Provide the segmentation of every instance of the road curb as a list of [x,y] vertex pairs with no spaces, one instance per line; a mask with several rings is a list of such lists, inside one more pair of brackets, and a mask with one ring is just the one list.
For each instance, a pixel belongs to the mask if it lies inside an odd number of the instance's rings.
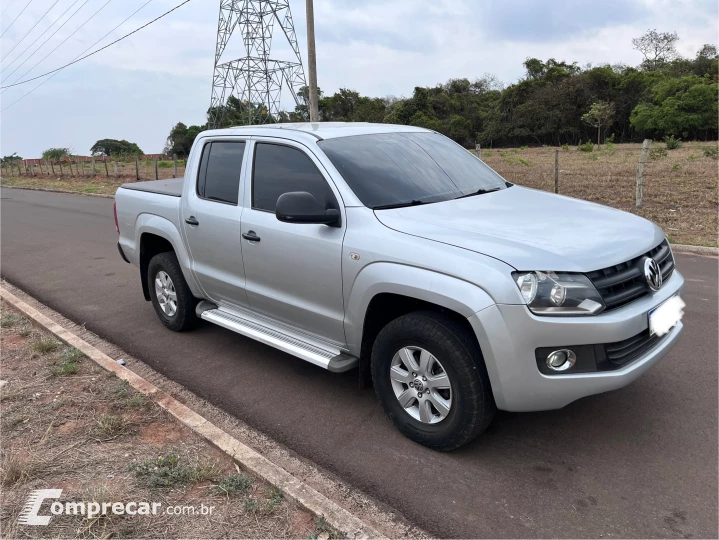
[[62,190],[45,188],[25,187],[18,186],[14,186],[0,185],[1,188],[6,189],[16,189],[47,192],[77,195],[106,198],[114,199],[114,195],[110,195],[78,192]]
[[673,251],[679,252],[683,252],[699,254],[704,255],[711,255],[715,256],[719,255],[719,248],[710,247],[704,246],[684,245],[680,244],[672,244],[671,246]]
[[0,297],[65,343],[79,350],[101,367],[113,373],[119,378],[127,382],[136,390],[147,396],[193,431],[228,455],[253,474],[281,490],[296,503],[317,516],[323,516],[327,523],[351,539],[385,538],[376,530],[310,486],[235,438],[136,373],[118,363],[106,354],[18,298],[3,287],[0,287]]

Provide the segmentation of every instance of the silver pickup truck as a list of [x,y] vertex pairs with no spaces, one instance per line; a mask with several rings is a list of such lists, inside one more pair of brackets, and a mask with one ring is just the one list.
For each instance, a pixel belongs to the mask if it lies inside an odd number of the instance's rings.
[[242,127],[201,132],[191,150],[184,179],[126,184],[117,189],[115,214],[121,258],[139,267],[143,293],[164,325],[175,331],[189,330],[200,318],[271,346],[333,372],[358,368],[361,383],[372,383],[382,405],[398,429],[417,442],[442,450],[456,449],[482,432],[498,410],[529,411],[560,408],[579,398],[622,387],[643,374],[675,345],[681,332],[683,278],[676,269],[672,250],[661,229],[645,219],[604,206],[512,185],[468,151],[436,132],[408,126],[354,123],[316,123]]

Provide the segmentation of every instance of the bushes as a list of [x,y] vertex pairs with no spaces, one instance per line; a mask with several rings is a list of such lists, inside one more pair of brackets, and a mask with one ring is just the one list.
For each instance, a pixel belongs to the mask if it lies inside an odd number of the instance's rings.
[[704,148],[703,153],[705,157],[709,157],[715,159],[719,159],[719,147],[715,146],[711,147],[708,147]]
[[664,142],[665,140],[667,150],[673,150],[681,148],[682,144],[681,139],[676,138],[672,135],[673,136],[665,136],[664,138]]
[[588,142],[579,144],[578,149],[583,152],[593,152],[594,150],[594,143],[590,141],[588,141]]

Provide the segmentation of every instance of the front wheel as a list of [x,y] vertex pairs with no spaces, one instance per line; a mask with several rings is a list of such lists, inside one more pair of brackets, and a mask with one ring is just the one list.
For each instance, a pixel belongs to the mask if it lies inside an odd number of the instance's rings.
[[372,350],[372,372],[373,382],[379,401],[394,424],[401,432],[416,442],[443,451],[453,450],[469,442],[486,429],[495,414],[496,409],[487,373],[478,347],[468,330],[449,317],[436,312],[417,312],[403,316],[389,323],[378,335]]
[[152,303],[157,315],[166,327],[177,332],[191,329],[196,324],[197,318],[194,310],[198,301],[194,297],[185,280],[175,253],[171,252],[156,254],[151,260],[148,266],[148,273],[147,277]]

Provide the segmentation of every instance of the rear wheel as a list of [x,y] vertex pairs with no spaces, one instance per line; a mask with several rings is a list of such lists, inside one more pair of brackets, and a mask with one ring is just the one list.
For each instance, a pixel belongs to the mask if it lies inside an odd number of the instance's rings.
[[466,329],[448,316],[433,312],[418,312],[403,316],[389,323],[378,335],[372,350],[372,376],[378,399],[397,428],[411,439],[424,445],[443,451],[456,449],[475,438],[489,425],[496,411],[488,376],[477,344]]
[[183,331],[191,329],[196,323],[197,318],[195,314],[195,310],[198,300],[194,298],[184,278],[176,256],[172,251],[153,256],[148,266],[148,282],[152,304],[158,316],[165,326],[174,331]]

